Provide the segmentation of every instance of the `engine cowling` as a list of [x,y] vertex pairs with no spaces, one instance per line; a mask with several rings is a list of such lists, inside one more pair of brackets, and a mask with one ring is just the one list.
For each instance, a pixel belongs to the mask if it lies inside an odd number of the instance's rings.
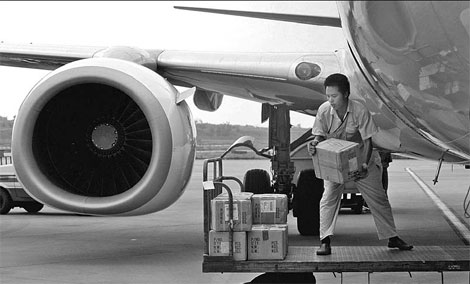
[[124,60],[108,58],[93,58],[76,61],[55,70],[39,81],[26,97],[20,108],[13,127],[12,148],[13,162],[18,178],[32,197],[50,206],[63,210],[80,213],[100,215],[136,215],[156,212],[169,206],[180,197],[189,180],[195,156],[195,125],[186,102],[175,104],[177,90],[163,78],[148,68]]

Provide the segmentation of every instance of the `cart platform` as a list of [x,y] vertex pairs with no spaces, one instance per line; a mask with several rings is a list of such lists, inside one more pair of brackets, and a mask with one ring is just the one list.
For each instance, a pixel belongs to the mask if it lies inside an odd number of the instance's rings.
[[336,246],[332,248],[332,254],[327,256],[317,256],[315,252],[318,248],[310,246],[289,246],[287,257],[283,260],[234,261],[227,257],[214,257],[205,255],[203,262],[203,272],[309,272],[375,272],[448,271],[470,271],[470,247],[466,246],[416,246],[410,251],[402,251],[395,249],[390,249],[384,246]]
[[[470,271],[470,246],[415,246],[411,251],[401,251],[397,249],[391,249],[385,246],[333,246],[331,255],[323,256],[316,256],[317,246],[289,246],[286,258],[282,260],[252,260],[238,261],[233,260],[233,230],[230,228],[229,251],[228,256],[209,256],[208,241],[211,215],[210,208],[211,200],[225,189],[229,195],[229,208],[230,222],[233,223],[233,202],[231,189],[223,181],[232,180],[237,182],[240,186],[241,191],[243,191],[243,183],[237,178],[223,175],[222,158],[205,160],[203,172],[204,246],[203,262],[202,267],[203,272],[244,272],[249,273],[282,272],[417,272],[436,271],[440,272],[447,271]],[[212,171],[209,171],[209,165],[213,165]],[[212,172],[212,179],[208,178]]]

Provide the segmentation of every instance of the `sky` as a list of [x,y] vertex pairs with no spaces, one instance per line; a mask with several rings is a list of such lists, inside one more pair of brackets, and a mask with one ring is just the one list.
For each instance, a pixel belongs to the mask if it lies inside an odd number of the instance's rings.
[[[186,6],[266,12],[316,15],[338,17],[336,3],[331,1],[292,2],[276,1],[146,1],[139,2],[113,1],[52,1],[48,2],[0,1],[0,41],[8,43],[32,43],[98,46],[124,45],[145,48],[201,51],[280,52],[318,52],[331,51],[344,46],[345,41],[341,30],[337,28],[311,26],[299,24],[177,10],[173,6]],[[11,119],[17,113],[21,103],[31,88],[49,71],[7,67],[0,66],[0,116],[6,116]],[[268,127],[267,122],[261,124],[261,104],[231,97],[224,97],[222,105],[216,112],[205,112],[197,109],[192,102],[192,98],[187,100],[195,119],[214,124],[225,123]],[[291,112],[291,124],[310,128],[314,118],[293,112]],[[238,114],[242,108],[244,115]]]

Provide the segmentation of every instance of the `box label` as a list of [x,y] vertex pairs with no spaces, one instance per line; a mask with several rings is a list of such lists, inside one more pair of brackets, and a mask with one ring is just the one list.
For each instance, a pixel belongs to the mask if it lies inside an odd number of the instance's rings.
[[229,242],[221,242],[220,245],[220,253],[229,253]]
[[355,157],[351,159],[350,158],[348,162],[350,171],[355,171],[353,170],[358,168],[357,158]]
[[261,213],[272,213],[276,212],[276,200],[260,200],[260,207]]
[[257,254],[258,252],[259,254],[259,248],[260,238],[253,237],[253,239],[252,237],[250,241],[250,245],[251,253]]
[[229,249],[228,242],[224,242],[222,237],[214,237],[213,239],[214,243],[213,245],[214,253],[229,253]]
[[272,241],[271,244],[271,253],[275,253],[273,254],[279,253],[279,248],[278,241]]
[[[238,215],[239,215],[238,210],[238,204],[234,203],[233,206],[233,219],[234,221],[238,221],[239,220]],[[230,212],[229,208],[229,204],[224,204],[225,206],[225,220],[230,220],[229,212]]]

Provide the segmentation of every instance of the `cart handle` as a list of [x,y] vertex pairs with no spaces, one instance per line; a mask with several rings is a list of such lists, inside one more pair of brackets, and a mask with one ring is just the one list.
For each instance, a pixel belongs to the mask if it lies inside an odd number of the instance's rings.
[[233,217],[233,195],[231,190],[228,185],[225,184],[221,182],[219,182],[207,181],[203,183],[203,187],[206,189],[214,189],[215,185],[219,185],[225,189],[227,191],[229,199],[229,256],[233,256],[233,230],[234,226]]

